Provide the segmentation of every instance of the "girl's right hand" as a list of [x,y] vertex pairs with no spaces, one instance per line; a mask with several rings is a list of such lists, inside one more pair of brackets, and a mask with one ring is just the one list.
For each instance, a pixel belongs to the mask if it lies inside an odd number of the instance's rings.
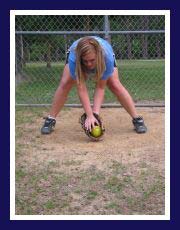
[[99,124],[98,120],[93,116],[95,115],[90,115],[92,116],[87,116],[86,120],[85,121],[85,128],[91,132],[92,128],[94,128],[95,125],[99,125]]

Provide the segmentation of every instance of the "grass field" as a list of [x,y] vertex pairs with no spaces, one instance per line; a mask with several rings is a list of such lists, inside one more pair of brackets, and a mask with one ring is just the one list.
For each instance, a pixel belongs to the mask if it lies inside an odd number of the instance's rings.
[[[129,91],[135,101],[163,101],[165,92],[164,88],[165,80],[165,71],[164,60],[124,60],[118,62],[118,65],[120,76],[121,81],[124,85]],[[64,63],[59,64],[53,63],[51,68],[47,68],[45,63],[28,63],[23,69],[23,78],[21,79],[21,83],[17,85],[16,90],[16,104],[26,103],[35,104],[46,104],[51,103],[52,98],[57,87],[59,83],[60,78],[64,65]],[[67,103],[79,103],[79,99],[77,94],[75,86],[71,91],[69,95]],[[105,97],[105,103],[112,103],[116,102],[116,99],[112,93],[106,88]],[[93,96],[94,90],[94,84],[95,84],[93,80],[88,80],[88,85],[91,101]]]

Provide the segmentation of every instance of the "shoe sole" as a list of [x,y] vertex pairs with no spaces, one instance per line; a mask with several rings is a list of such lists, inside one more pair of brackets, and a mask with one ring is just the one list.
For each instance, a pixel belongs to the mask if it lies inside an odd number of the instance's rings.
[[41,129],[41,134],[49,134],[54,131],[52,130],[54,129],[48,130],[46,132],[46,130]]
[[147,131],[147,129],[143,131],[139,131],[139,132],[135,129],[133,129],[137,132],[136,133],[140,134],[148,132]]

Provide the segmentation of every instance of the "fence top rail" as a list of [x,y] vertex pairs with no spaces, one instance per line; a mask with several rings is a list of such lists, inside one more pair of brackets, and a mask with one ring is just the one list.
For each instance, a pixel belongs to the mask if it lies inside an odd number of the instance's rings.
[[143,31],[139,30],[135,30],[133,31],[15,31],[15,34],[19,34],[23,35],[24,34],[41,35],[47,34],[56,35],[61,35],[78,34],[154,34],[165,33],[165,30],[145,30]]

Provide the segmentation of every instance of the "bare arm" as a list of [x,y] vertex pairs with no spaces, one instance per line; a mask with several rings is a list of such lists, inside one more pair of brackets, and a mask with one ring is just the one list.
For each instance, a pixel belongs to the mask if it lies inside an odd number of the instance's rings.
[[94,127],[95,123],[99,124],[98,123],[98,122],[94,116],[93,113],[91,106],[89,97],[86,85],[84,84],[86,83],[82,83],[79,85],[78,83],[77,86],[78,94],[81,102],[86,114],[87,114],[87,118],[85,122],[85,127],[91,131],[92,127]]

